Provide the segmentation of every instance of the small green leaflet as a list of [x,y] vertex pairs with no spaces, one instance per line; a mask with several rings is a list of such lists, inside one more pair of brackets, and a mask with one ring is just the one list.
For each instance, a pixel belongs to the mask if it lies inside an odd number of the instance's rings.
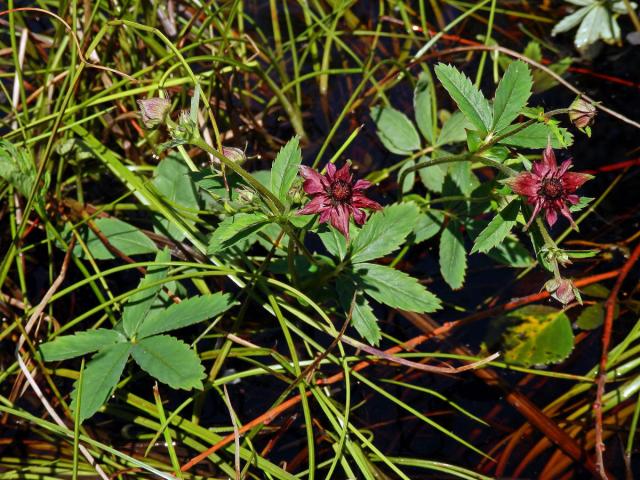
[[[540,123],[534,123],[502,140],[500,144],[527,148],[538,149],[545,148],[550,140],[553,148],[565,148],[573,143],[573,135],[564,128],[559,127],[555,130],[550,124]],[[520,127],[523,124],[513,124],[497,133],[500,135],[504,135]],[[561,138],[558,138],[557,134],[561,134]]]
[[425,213],[420,213],[414,226],[413,233],[415,237],[414,242],[416,244],[427,240],[436,235],[440,230],[444,222],[445,216],[443,212],[438,210],[431,209]]
[[372,215],[362,228],[358,236],[352,243],[352,254],[351,258],[353,263],[358,263],[380,258],[398,249],[408,235],[413,229],[419,213],[418,207],[412,203],[402,203],[388,206]]
[[0,177],[10,184],[24,197],[28,197],[34,185],[36,177],[36,169],[28,150],[24,147],[19,149],[9,142],[5,140],[0,140]]
[[278,153],[271,169],[270,184],[270,190],[280,201],[286,204],[290,201],[289,196],[289,192],[298,174],[298,169],[302,160],[302,156],[298,137],[293,137]]
[[466,252],[462,235],[460,231],[460,224],[456,221],[450,220],[446,227],[441,234],[439,251],[440,261],[440,270],[444,279],[451,288],[455,290],[462,287],[465,279],[467,263]]
[[408,154],[421,148],[420,137],[413,124],[405,114],[391,107],[376,107],[371,108],[371,116],[376,124],[378,136],[385,147],[393,153],[404,155]]
[[269,223],[269,219],[265,214],[259,213],[239,213],[224,219],[210,237],[207,252],[210,254],[214,254],[232,246],[265,227]]
[[523,107],[525,107],[530,96],[533,82],[528,66],[523,62],[519,60],[510,64],[498,86],[493,104],[493,109],[494,115],[492,129],[494,131],[499,131],[511,124],[514,119],[516,119]]
[[39,347],[45,361],[58,361],[65,360],[97,351],[112,344],[123,342],[127,341],[126,337],[116,330],[100,328],[101,329],[90,330],[79,332],[73,335],[67,335],[58,337],[51,341],[41,344]]
[[131,354],[138,365],[153,377],[175,389],[182,389],[189,390],[193,388],[203,389],[202,380],[205,376],[204,368],[200,362],[198,355],[186,344],[172,336],[164,335],[157,335],[152,337],[144,338],[134,345]]
[[431,293],[414,278],[405,273],[390,267],[375,264],[363,263],[354,266],[354,279],[359,287],[368,295],[375,300],[391,307],[421,313],[428,313],[436,311],[441,307],[439,299]]
[[[360,335],[371,345],[378,345],[381,338],[381,333],[377,318],[374,314],[370,304],[362,294],[358,293],[356,296],[351,321],[353,326]],[[337,279],[336,288],[340,302],[346,314],[349,312],[356,288],[352,280],[341,276]]]
[[[138,291],[131,296],[125,306],[122,319],[122,323],[125,333],[130,337],[135,336],[140,326],[149,313],[158,295],[162,288],[162,281],[167,275],[168,265],[155,265],[149,267],[147,273],[138,286]],[[170,261],[170,252],[166,249],[157,253],[155,262],[160,263],[166,263]]]
[[[143,254],[154,253],[159,251],[154,242],[136,227],[128,223],[113,217],[106,217],[104,218],[98,218],[94,220],[95,227],[104,235],[112,246],[126,255],[131,256]],[[79,231],[81,237],[92,257],[98,260],[109,260],[117,258],[112,254],[102,241],[88,226],[84,225]],[[85,252],[81,245],[76,244],[73,251],[74,255],[78,258],[86,258]],[[62,234],[69,235],[72,233],[68,230]]]
[[434,142],[436,125],[434,121],[434,102],[432,94],[432,85],[430,77],[426,72],[422,72],[418,78],[414,92],[414,108],[417,126],[424,137],[431,146]]
[[493,116],[491,108],[488,101],[483,95],[472,83],[469,78],[452,66],[440,63],[435,68],[435,72],[437,77],[458,106],[459,109],[476,128],[486,134],[491,129],[493,122]]
[[485,253],[500,244],[510,232],[515,225],[517,216],[520,210],[520,199],[511,202],[496,215],[493,218],[485,228],[478,236],[475,241],[471,253],[481,252]]
[[143,338],[192,325],[214,317],[222,313],[228,309],[233,305],[229,294],[219,293],[203,295],[189,298],[177,304],[174,304],[165,309],[159,310],[146,317],[139,330],[138,334],[139,338]]
[[[127,342],[107,346],[96,353],[88,363],[84,371],[79,416],[80,422],[92,416],[107,400],[115,388],[127,362],[132,345]],[[72,400],[71,409],[76,412],[77,406],[77,393],[78,381],[71,396]]]

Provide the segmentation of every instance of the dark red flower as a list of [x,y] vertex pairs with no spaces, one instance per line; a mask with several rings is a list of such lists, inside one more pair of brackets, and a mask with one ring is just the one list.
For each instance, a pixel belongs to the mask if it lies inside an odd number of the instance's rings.
[[507,179],[506,182],[514,192],[527,197],[527,202],[535,206],[532,215],[525,228],[529,227],[538,213],[543,210],[547,223],[552,227],[557,220],[559,213],[568,219],[574,229],[578,229],[572,218],[567,204],[578,204],[579,196],[575,194],[576,190],[593,176],[581,173],[567,172],[572,165],[571,159],[566,160],[558,167],[554,151],[550,145],[545,149],[541,162],[534,162],[530,172],[523,172],[514,177]]
[[378,210],[382,208],[380,204],[365,197],[363,191],[371,186],[371,183],[365,180],[358,180],[354,182],[353,175],[349,172],[350,164],[346,163],[342,168],[336,171],[336,166],[330,163],[326,167],[327,173],[322,175],[311,168],[304,166],[300,166],[300,173],[305,180],[303,186],[304,191],[309,195],[313,195],[313,199],[298,212],[298,214],[309,214],[320,213],[319,222],[324,223],[328,221],[348,239],[349,235],[349,219],[352,214],[355,222],[360,225],[365,224],[366,214],[361,208],[366,208],[374,210]]

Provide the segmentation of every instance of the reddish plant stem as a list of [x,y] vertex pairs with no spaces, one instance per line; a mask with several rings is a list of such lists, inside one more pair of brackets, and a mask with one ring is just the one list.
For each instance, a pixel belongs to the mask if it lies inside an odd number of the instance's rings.
[[[545,291],[517,299],[497,307],[473,314],[463,319],[453,322],[448,322],[426,334],[419,335],[402,344],[385,350],[386,354],[394,354],[406,350],[411,350],[430,339],[437,336],[448,334],[458,326],[488,317],[548,298],[550,294]],[[241,435],[262,424],[268,424],[284,412],[298,404],[302,399],[301,395],[296,395],[245,424],[239,430],[238,435]],[[182,472],[187,471],[210,455],[232,442],[236,434],[230,434],[211,447],[194,457],[180,468]],[[577,287],[581,287],[615,277],[620,273],[619,269],[581,279],[574,282]],[[330,377],[316,380],[317,385],[329,385],[341,381],[344,377],[344,373],[340,372]],[[375,363],[375,359],[366,359],[353,366],[352,371],[359,371]],[[305,395],[310,396],[312,392],[308,391]]]
[[604,467],[604,460],[603,455],[605,448],[603,438],[603,423],[602,400],[605,390],[608,356],[608,352],[610,344],[615,310],[619,293],[623,283],[630,271],[640,258],[640,243],[638,243],[634,249],[631,255],[622,268],[610,293],[605,303],[605,318],[602,336],[602,349],[598,373],[596,397],[593,405],[593,409],[595,418],[595,438],[596,462],[601,479],[608,479]]

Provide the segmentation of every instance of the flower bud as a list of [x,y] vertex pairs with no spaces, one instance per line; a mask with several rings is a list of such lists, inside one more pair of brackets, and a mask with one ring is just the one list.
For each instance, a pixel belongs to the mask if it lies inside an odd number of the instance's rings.
[[545,283],[544,287],[546,291],[552,294],[551,296],[563,304],[566,305],[577,299],[580,304],[582,304],[580,293],[571,280],[562,278],[556,279],[554,278]]
[[222,151],[223,155],[233,162],[240,165],[246,161],[246,156],[243,150],[235,147],[229,147],[223,146]]
[[595,106],[579,97],[577,97],[570,106],[569,117],[571,121],[577,128],[582,129],[591,125],[596,114],[596,110]]
[[151,98],[147,99],[137,100],[144,126],[149,129],[155,128],[164,123],[170,109],[171,103],[168,99],[162,98]]

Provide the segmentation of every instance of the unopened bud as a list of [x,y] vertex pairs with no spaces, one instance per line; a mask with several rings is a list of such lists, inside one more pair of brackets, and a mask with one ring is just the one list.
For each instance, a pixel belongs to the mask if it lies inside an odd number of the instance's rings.
[[168,99],[162,98],[151,98],[147,99],[137,100],[144,126],[149,129],[155,128],[164,123],[170,109],[171,103]]
[[592,125],[596,113],[596,109],[594,105],[578,97],[573,102],[570,106],[569,117],[571,121],[577,128],[582,129]]
[[231,147],[223,146],[222,151],[223,155],[233,162],[240,165],[246,161],[246,156],[243,150],[235,147]]
[[547,292],[551,293],[551,296],[563,304],[566,305],[577,299],[580,304],[582,304],[580,293],[571,280],[562,278],[558,279],[553,279],[546,282],[544,287]]

